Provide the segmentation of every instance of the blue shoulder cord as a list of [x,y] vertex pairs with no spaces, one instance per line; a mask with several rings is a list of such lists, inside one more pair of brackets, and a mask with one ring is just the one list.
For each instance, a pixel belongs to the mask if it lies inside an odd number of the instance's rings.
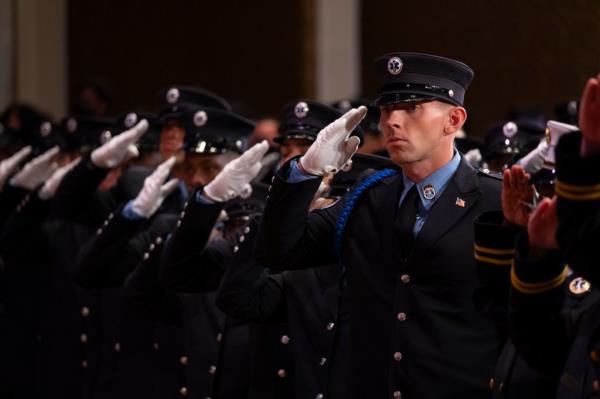
[[398,174],[400,171],[393,169],[384,169],[371,175],[362,182],[348,197],[337,220],[335,232],[335,251],[341,259],[341,253],[344,231],[347,224],[348,220],[357,201],[366,190],[370,188],[383,179]]

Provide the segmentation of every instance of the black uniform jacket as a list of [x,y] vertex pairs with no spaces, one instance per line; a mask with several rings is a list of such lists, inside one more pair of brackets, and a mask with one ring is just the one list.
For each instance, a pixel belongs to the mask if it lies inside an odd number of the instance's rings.
[[[395,231],[393,221],[397,211],[402,184],[401,174],[386,178],[363,194],[357,202],[344,232],[341,262],[347,269],[351,310],[351,359],[349,383],[351,398],[479,398],[489,396],[488,384],[502,341],[493,322],[479,315],[473,301],[477,278],[472,251],[474,218],[483,211],[500,208],[500,185],[497,180],[477,173],[462,159],[461,164],[444,191],[430,210],[427,221],[418,235],[411,255],[405,260],[400,253],[399,233]],[[330,208],[314,211],[307,217],[309,203],[320,182],[316,179],[292,184],[282,178],[289,168],[284,166],[272,185],[256,248],[256,260],[270,267],[294,268],[329,264],[338,260],[334,250],[334,238],[337,221],[347,196]]]

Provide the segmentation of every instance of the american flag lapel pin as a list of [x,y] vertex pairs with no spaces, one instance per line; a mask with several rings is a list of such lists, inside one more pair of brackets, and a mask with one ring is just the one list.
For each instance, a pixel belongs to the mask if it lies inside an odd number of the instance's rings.
[[460,207],[463,208],[464,208],[466,204],[464,200],[458,197],[456,199],[455,205]]

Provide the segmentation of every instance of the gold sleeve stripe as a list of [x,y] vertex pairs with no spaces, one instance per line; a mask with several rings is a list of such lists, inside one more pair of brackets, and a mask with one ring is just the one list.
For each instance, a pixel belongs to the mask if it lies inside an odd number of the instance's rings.
[[487,254],[496,255],[512,255],[516,252],[514,248],[508,249],[498,249],[480,246],[481,245],[474,244],[475,251]]
[[538,294],[549,291],[558,287],[562,285],[567,277],[569,272],[568,266],[565,266],[561,274],[554,278],[543,282],[533,283],[528,283],[523,281],[518,278],[515,272],[514,263],[511,272],[511,282],[514,288],[523,293],[528,294]]
[[565,191],[557,185],[555,187],[555,193],[559,196],[566,199],[574,201],[589,201],[600,200],[600,191],[587,193]]
[[479,255],[476,252],[474,256],[477,261],[479,261],[489,263],[497,265],[503,265],[510,266],[512,263],[512,259],[502,259],[504,260],[494,258],[486,257]]
[[557,179],[555,181],[555,185],[561,187],[561,189],[568,191],[579,192],[593,192],[600,191],[600,184],[584,185],[575,185],[563,182]]

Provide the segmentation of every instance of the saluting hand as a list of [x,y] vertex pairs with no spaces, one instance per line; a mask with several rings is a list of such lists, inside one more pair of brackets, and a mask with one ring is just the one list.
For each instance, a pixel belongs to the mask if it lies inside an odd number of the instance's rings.
[[175,157],[171,157],[159,165],[152,174],[145,179],[143,187],[132,203],[132,210],[143,217],[148,218],[155,213],[168,195],[174,191],[178,183],[178,179],[172,179],[165,183],[172,168],[176,161]]
[[581,155],[584,156],[600,153],[600,74],[595,78],[590,78],[587,82],[584,89],[581,101],[579,120],[579,125],[583,137],[581,147]]
[[64,176],[80,162],[81,158],[79,157],[67,164],[57,169],[48,180],[47,179],[38,193],[39,198],[43,200],[48,200],[52,198],[55,194]]
[[250,183],[260,171],[262,167],[261,161],[269,149],[268,142],[264,139],[261,143],[256,144],[239,157],[228,163],[220,173],[216,176],[214,180],[204,187],[204,193],[207,197],[216,202],[225,202],[237,197],[247,198],[251,195],[252,191]]
[[10,184],[14,186],[32,190],[48,179],[57,168],[54,158],[59,152],[59,147],[55,146],[30,161],[10,180]]
[[0,191],[5,183],[7,178],[14,173],[17,169],[20,163],[30,154],[32,149],[31,146],[26,146],[11,156],[3,160],[0,164]]
[[368,110],[364,105],[350,110],[320,131],[315,141],[301,158],[299,164],[306,173],[318,176],[324,176],[331,173],[335,174],[347,164],[360,145],[360,140],[357,136],[349,137],[352,132],[366,116]]
[[558,249],[558,245],[556,239],[556,234],[558,226],[558,219],[556,210],[557,206],[556,196],[551,199],[545,198],[541,201],[536,209],[531,213],[527,227],[530,246],[533,249],[551,250]]
[[533,187],[530,181],[530,175],[524,171],[523,167],[519,165],[515,165],[504,170],[503,175],[503,184],[501,198],[504,217],[506,221],[522,227],[527,227],[530,211],[527,204],[532,200],[534,193]]
[[126,160],[139,156],[139,152],[135,144],[138,140],[146,131],[148,127],[148,122],[144,119],[132,128],[112,138],[100,147],[94,150],[91,154],[91,162],[98,167],[110,169],[115,167]]

